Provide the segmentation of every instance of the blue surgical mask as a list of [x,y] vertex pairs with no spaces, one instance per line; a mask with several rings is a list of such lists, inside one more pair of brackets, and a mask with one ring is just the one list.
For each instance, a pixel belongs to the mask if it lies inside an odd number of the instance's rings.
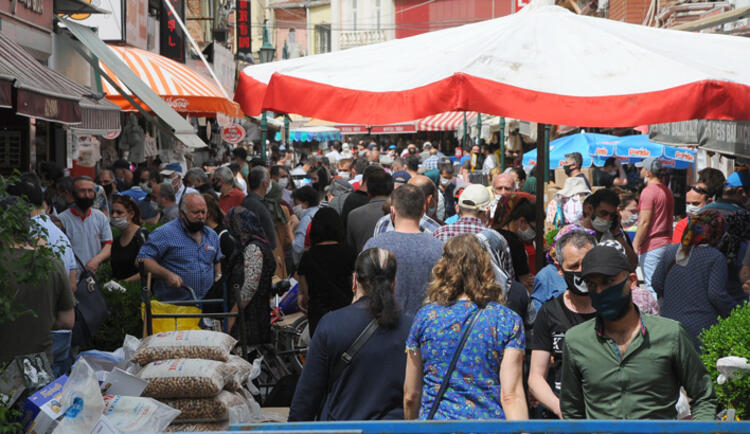
[[611,286],[598,293],[589,290],[589,295],[591,299],[592,305],[603,319],[609,321],[615,321],[623,317],[627,312],[631,303],[631,293],[623,294],[624,285],[630,280],[626,278],[623,282]]

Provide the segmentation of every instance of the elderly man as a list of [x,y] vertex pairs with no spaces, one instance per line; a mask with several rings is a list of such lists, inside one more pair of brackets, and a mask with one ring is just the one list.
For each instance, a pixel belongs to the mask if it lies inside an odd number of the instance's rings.
[[233,172],[227,167],[220,167],[212,173],[212,182],[214,190],[220,194],[219,203],[221,210],[225,213],[229,212],[230,209],[236,206],[240,206],[246,195],[237,187]]
[[165,177],[163,181],[167,182],[167,180],[171,181],[175,197],[175,201],[178,205],[183,195],[187,193],[199,193],[194,188],[186,186],[182,181],[182,174],[183,170],[181,165],[178,163],[171,163],[166,165],[164,169],[160,171],[160,174]]
[[189,300],[192,295],[182,287],[187,286],[193,289],[199,299],[203,298],[215,281],[221,279],[221,269],[220,265],[221,255],[218,236],[212,229],[205,225],[207,210],[206,202],[199,193],[187,193],[181,203],[178,218],[156,229],[141,248],[138,254],[138,259],[143,261],[146,271],[152,273],[156,280],[152,289],[158,300]]
[[566,161],[563,167],[566,175],[569,177],[580,177],[584,179],[587,187],[591,190],[591,185],[587,177],[581,172],[583,161],[583,157],[581,153],[577,152],[573,152],[565,155]]
[[505,195],[509,195],[516,191],[515,185],[515,181],[511,175],[506,173],[502,173],[504,174],[499,174],[494,177],[492,183],[492,190],[496,198],[497,197]]
[[177,219],[179,215],[179,212],[172,184],[166,182],[161,184],[157,184],[152,191],[152,195],[155,197],[161,211],[160,223],[165,223]]
[[264,197],[271,190],[271,178],[267,169],[262,166],[256,166],[250,170],[248,178],[248,193],[242,202],[242,206],[253,212],[258,217],[263,228],[272,250],[275,250],[277,245],[275,233],[275,228],[270,210],[264,201]]
[[[93,179],[83,176],[74,179],[74,205],[61,213],[59,217],[65,229],[66,235],[69,237],[73,252],[86,269],[93,273],[97,272],[99,266],[111,256],[112,234],[108,218],[98,210],[93,208],[95,194]],[[79,266],[79,272],[83,270]]]

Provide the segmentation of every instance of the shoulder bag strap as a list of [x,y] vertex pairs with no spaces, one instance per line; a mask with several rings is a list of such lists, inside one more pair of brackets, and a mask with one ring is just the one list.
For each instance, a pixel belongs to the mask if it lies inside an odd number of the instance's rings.
[[476,320],[483,309],[478,309],[467,321],[467,323],[464,328],[464,332],[443,379],[442,383],[427,417],[427,420],[432,420],[447,389],[450,378],[456,366],[458,359]]
[[372,336],[378,328],[377,320],[373,318],[370,322],[337,361],[334,367],[333,372],[328,382],[328,390],[330,391],[345,369],[351,362],[356,355]]

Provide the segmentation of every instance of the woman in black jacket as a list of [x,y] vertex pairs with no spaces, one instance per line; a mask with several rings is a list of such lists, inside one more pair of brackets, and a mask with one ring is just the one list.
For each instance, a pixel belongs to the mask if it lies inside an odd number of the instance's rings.
[[[354,277],[354,300],[351,305],[328,313],[321,319],[309,348],[308,358],[297,386],[289,413],[289,421],[335,420],[403,419],[403,388],[406,358],[404,347],[411,323],[411,318],[403,316],[393,296],[396,272],[396,258],[389,250],[374,248],[363,251],[357,258]],[[375,332],[354,356],[337,378],[333,378],[336,366],[342,356],[373,319],[377,326]]]

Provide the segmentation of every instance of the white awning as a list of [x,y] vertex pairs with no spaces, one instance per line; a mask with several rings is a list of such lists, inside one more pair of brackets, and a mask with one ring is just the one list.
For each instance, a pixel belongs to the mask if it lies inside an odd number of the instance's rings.
[[[115,75],[117,79],[125,85],[132,93],[136,97],[169,126],[173,131],[175,137],[190,148],[202,148],[207,146],[195,133],[193,126],[163,100],[126,65],[91,29],[66,19],[60,18],[67,28]],[[92,65],[97,69],[99,65]]]

